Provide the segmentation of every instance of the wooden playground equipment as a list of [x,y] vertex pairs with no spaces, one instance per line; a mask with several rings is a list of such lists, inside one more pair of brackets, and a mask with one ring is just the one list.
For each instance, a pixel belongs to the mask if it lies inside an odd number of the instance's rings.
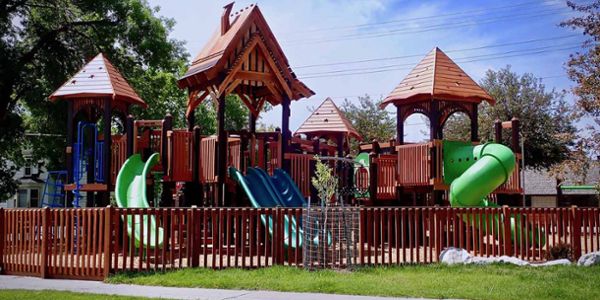
[[[305,197],[316,196],[309,182],[314,172],[315,155],[350,159],[349,138],[362,139],[329,97],[325,100],[293,135],[289,128],[290,102],[315,94],[296,77],[258,7],[253,5],[233,14],[231,4],[224,7],[220,27],[193,62],[178,84],[187,90],[189,95],[186,113],[187,128],[173,128],[172,116],[167,115],[161,120],[135,120],[129,114],[131,105],[147,106],[102,53],[92,60],[49,98],[62,99],[69,102],[68,125],[67,170],[76,170],[80,165],[87,166],[87,176],[73,177],[78,172],[70,172],[65,188],[71,197],[87,193],[87,206],[106,206],[120,168],[128,157],[138,152],[145,157],[159,152],[161,162],[153,170],[162,183],[161,206],[202,206],[225,207],[246,205],[234,183],[226,175],[227,167],[232,166],[244,172],[249,167],[260,167],[272,175],[274,168],[281,168],[289,173]],[[397,139],[389,141],[371,141],[360,146],[360,152],[368,152],[369,170],[335,167],[343,184],[370,191],[367,196],[357,195],[353,203],[367,205],[431,206],[448,204],[447,186],[443,181],[443,127],[450,116],[457,112],[465,113],[471,120],[471,143],[478,144],[477,107],[484,100],[494,105],[494,100],[439,48],[435,48],[407,76],[382,103],[382,109],[391,104],[397,109]],[[517,160],[517,169],[503,186],[497,189],[491,198],[504,204],[518,204],[522,192],[520,176],[519,120],[496,123],[496,142],[502,142],[502,128],[512,128],[511,144]],[[104,126],[96,141],[94,154],[73,156],[73,149],[90,142],[88,137],[76,142],[74,128],[82,122],[110,124],[113,117],[117,118],[124,129],[122,133],[111,135],[110,126]],[[248,128],[237,132],[225,130],[225,96],[232,93],[237,94],[249,110]],[[404,121],[415,112],[423,114],[430,119],[430,137],[428,142],[414,144],[404,143]],[[218,127],[217,136],[201,136],[201,128],[195,127],[194,111],[206,98],[216,102]],[[282,106],[282,127],[274,132],[256,132],[256,121],[265,102]],[[178,182],[183,184],[183,201],[174,202],[173,197]],[[101,169],[103,176],[93,176]]]

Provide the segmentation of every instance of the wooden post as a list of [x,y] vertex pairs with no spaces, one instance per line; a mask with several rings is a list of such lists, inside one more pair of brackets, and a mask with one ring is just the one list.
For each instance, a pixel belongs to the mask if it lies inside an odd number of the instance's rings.
[[191,267],[199,267],[199,259],[201,243],[201,231],[200,214],[200,210],[196,208],[191,208],[190,210],[191,216],[190,225],[193,231],[193,233],[191,237],[192,241],[191,243],[192,247],[191,251],[192,255],[191,262]]
[[342,133],[337,136],[337,156],[341,158],[342,157],[344,157],[344,134]]
[[496,143],[502,143],[502,125],[501,121],[497,119],[494,123],[494,129],[495,137],[494,139]]
[[402,145],[404,142],[404,120],[402,114],[402,110],[400,105],[396,105],[397,111],[397,115],[396,117],[397,121],[396,132],[397,130],[396,141],[398,145]]
[[574,260],[578,260],[582,255],[581,244],[581,221],[582,215],[580,211],[577,206],[571,206],[571,223],[573,227],[571,228],[572,232],[572,246],[573,256]]
[[511,141],[511,146],[514,153],[521,153],[520,141],[520,137],[519,133],[520,129],[520,122],[518,118],[513,117],[511,120],[511,128],[512,132]]
[[126,118],[125,130],[126,132],[126,154],[127,158],[128,158],[133,155],[133,146],[137,137],[134,137],[134,119],[132,115],[128,115]]
[[256,119],[257,119],[255,115],[251,112],[249,114],[249,131],[252,135],[253,134],[256,132]]
[[440,139],[440,130],[441,132],[439,121],[439,102],[434,100],[431,101],[429,118],[430,120],[430,140]]
[[510,209],[508,206],[504,205],[503,207],[502,205],[503,227],[502,227],[504,238],[504,255],[511,256],[513,255],[512,251],[513,249],[512,245],[511,226],[511,218]]
[[[111,259],[111,245],[113,241],[112,231],[112,212],[113,208],[109,206],[109,207],[104,208],[104,226],[103,230],[104,238],[103,252],[104,256],[103,261],[103,270],[104,278],[107,279],[110,273]],[[118,240],[113,242],[118,243]]]
[[372,145],[372,149],[369,155],[369,176],[370,174],[369,181],[370,179],[369,186],[369,193],[371,204],[375,204],[377,199],[378,168],[377,159],[380,149],[379,145],[377,141],[373,141]]
[[282,129],[281,149],[282,167],[286,172],[290,173],[290,166],[289,161],[285,159],[285,154],[289,152],[289,146],[291,138],[290,133],[289,125],[290,111],[290,100],[288,96],[284,94],[282,101],[282,126],[281,131]]
[[473,102],[472,106],[471,117],[471,141],[473,142],[477,142],[479,141],[478,132],[478,104]]
[[103,120],[104,124],[103,133],[104,137],[103,158],[104,181],[106,184],[107,190],[103,193],[103,197],[101,205],[106,205],[110,203],[110,191],[112,191],[112,186],[110,181],[111,157],[111,146],[112,142],[111,133],[111,103],[113,99],[107,97],[104,102],[104,107]]
[[40,278],[47,278],[48,262],[48,244],[49,246],[48,240],[50,237],[50,218],[49,209],[50,208],[46,207],[42,209],[42,237],[40,269]]
[[225,95],[221,95],[218,100],[218,107],[217,116],[218,128],[217,132],[218,136],[217,155],[217,197],[216,201],[217,205],[225,206],[225,182],[227,162],[227,134],[225,130]]
[[[320,153],[320,140],[317,136],[312,139],[313,145],[313,151],[315,155],[319,155]],[[310,194],[311,200],[313,203],[317,203],[318,197],[318,193],[315,187],[311,184],[310,185]],[[316,170],[316,160],[312,159],[309,163],[309,171],[310,173],[309,178],[313,178],[314,175]]]
[[166,173],[168,166],[169,159],[171,159],[168,155],[168,136],[167,138],[168,131],[172,131],[172,117],[168,112],[163,120],[161,131],[161,162],[163,170]]
[[[73,151],[73,136],[74,116],[74,112],[73,101],[68,101],[67,124],[66,148],[65,151],[66,157],[67,183],[73,183],[73,157],[72,159]],[[74,196],[72,192],[66,192],[67,203],[73,203],[73,197]]]
[[5,217],[5,209],[1,207],[0,208],[0,274],[4,274],[4,268],[5,270],[4,262],[3,258],[4,256],[5,238],[7,234],[4,230],[5,226],[4,227]]
[[200,155],[201,129],[198,125],[193,128],[193,137],[192,160],[192,177],[193,182],[199,182],[200,178],[199,160],[200,158],[199,153]]

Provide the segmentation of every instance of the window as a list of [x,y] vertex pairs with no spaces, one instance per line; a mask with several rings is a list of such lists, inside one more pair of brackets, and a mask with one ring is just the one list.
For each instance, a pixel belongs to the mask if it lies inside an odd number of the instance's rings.
[[17,201],[17,207],[27,207],[28,205],[28,197],[27,199],[28,191],[25,189],[20,189],[18,190]]
[[30,192],[30,207],[38,207],[39,203],[39,190],[37,189],[31,189]]
[[24,172],[25,176],[31,176],[32,170],[31,166],[27,166],[24,168]]

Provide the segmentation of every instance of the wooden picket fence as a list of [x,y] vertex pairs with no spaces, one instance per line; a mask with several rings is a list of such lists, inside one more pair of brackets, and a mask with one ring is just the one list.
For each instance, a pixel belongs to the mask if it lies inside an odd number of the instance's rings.
[[[284,225],[286,220],[301,219],[302,208],[169,208],[131,209],[109,208],[59,209],[0,209],[0,273],[57,278],[101,280],[110,274],[125,271],[155,271],[193,267],[216,268],[255,268],[276,265],[302,266],[302,249],[285,246],[296,245],[302,239],[300,231]],[[377,208],[355,207],[359,212],[358,264],[363,265],[393,265],[437,262],[441,251],[448,247],[461,247],[478,256],[514,256],[530,261],[544,261],[548,250],[560,244],[570,244],[574,260],[586,253],[600,250],[600,210],[596,208],[508,208],[393,207]],[[129,228],[123,220],[133,220],[134,228]],[[148,237],[151,241],[160,241],[156,247],[147,242]]]

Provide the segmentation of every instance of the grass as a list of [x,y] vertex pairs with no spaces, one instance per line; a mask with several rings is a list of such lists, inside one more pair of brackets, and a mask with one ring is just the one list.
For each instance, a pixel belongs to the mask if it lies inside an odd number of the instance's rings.
[[87,300],[104,299],[146,299],[148,298],[131,297],[108,295],[96,294],[78,293],[58,291],[44,290],[39,291],[21,290],[0,290],[0,300],[26,299],[31,300],[36,300],[59,299],[64,300],[83,299]]
[[342,272],[329,270],[312,272],[290,267],[275,267],[251,270],[229,269],[218,271],[207,269],[186,269],[163,273],[122,273],[109,278],[107,282],[162,286],[284,291],[329,293],[359,295],[478,299],[600,299],[600,267],[557,266],[541,268],[498,265],[478,266],[474,265],[462,266],[425,265],[419,266],[364,268],[351,272]]

